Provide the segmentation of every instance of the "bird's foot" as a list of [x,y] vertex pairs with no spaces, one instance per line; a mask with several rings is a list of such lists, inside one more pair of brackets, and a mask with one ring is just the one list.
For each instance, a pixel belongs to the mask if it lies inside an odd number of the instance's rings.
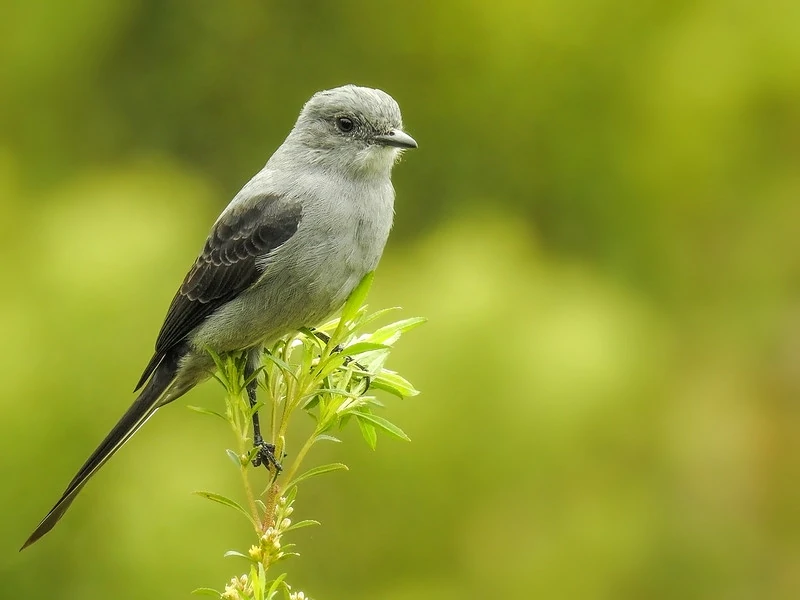
[[275,445],[259,440],[254,443],[254,447],[259,449],[252,460],[252,464],[256,467],[263,465],[269,470],[270,466],[274,468],[277,474],[282,472],[282,467],[275,457]]

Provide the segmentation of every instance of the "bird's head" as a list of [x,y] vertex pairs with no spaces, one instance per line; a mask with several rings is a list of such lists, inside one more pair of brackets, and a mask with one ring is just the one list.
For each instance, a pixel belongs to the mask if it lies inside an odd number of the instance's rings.
[[332,171],[348,173],[353,176],[364,177],[387,175],[403,150],[417,147],[416,141],[403,131],[401,114],[397,102],[382,90],[348,85],[316,93],[305,105],[287,141],[302,147],[313,162]]

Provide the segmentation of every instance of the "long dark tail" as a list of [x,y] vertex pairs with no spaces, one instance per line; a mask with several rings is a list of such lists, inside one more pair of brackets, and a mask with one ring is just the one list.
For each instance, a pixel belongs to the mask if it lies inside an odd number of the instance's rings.
[[51,530],[61,518],[88,480],[118,449],[122,447],[159,407],[163,401],[162,398],[176,377],[181,356],[177,351],[167,355],[155,371],[153,376],[137,398],[98,447],[86,461],[69,484],[62,496],[29,537],[20,550],[25,549]]

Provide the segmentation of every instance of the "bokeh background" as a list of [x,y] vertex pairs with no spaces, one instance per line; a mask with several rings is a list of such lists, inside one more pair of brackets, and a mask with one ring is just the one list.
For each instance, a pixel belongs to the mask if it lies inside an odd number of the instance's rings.
[[[244,565],[221,554],[249,543],[248,528],[236,515],[191,495],[192,489],[239,490],[225,454],[228,431],[178,403],[163,411],[94,479],[57,529],[22,555],[16,550],[128,403],[168,304],[219,211],[283,140],[303,102],[316,90],[351,82],[383,88],[395,96],[420,147],[395,168],[397,221],[371,296],[372,307],[402,305],[406,316],[425,315],[431,322],[403,339],[391,362],[424,392],[419,398],[389,402],[391,415],[413,438],[411,445],[383,439],[374,454],[350,431],[343,445],[319,449],[312,461],[345,460],[352,470],[313,481],[302,492],[295,516],[322,520],[324,527],[297,532],[302,558],[286,564],[292,582],[317,600],[513,598],[586,599],[795,599],[800,593],[800,2],[699,0],[340,2],[75,0],[71,2],[7,0],[0,11],[0,333],[0,469],[0,595],[4,598],[185,598],[196,586],[220,587]],[[187,402],[212,406],[222,400],[219,386],[205,384]]]

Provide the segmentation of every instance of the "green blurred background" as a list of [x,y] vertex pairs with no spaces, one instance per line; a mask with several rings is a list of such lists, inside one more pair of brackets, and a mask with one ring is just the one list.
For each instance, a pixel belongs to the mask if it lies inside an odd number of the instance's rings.
[[[511,598],[586,599],[800,598],[800,5],[797,1],[655,0],[438,2],[110,1],[34,2],[7,0],[0,11],[0,218],[2,423],[0,427],[0,595],[4,598],[185,598],[194,586],[221,586],[244,565],[221,554],[249,543],[247,525],[234,514],[191,495],[192,489],[239,490],[223,449],[231,439],[223,427],[176,404],[163,411],[92,481],[57,530],[21,555],[16,550],[128,403],[170,299],[219,211],[283,140],[303,102],[316,90],[352,82],[386,89],[401,103],[408,131],[421,143],[395,170],[397,221],[371,295],[371,306],[403,305],[405,316],[426,315],[431,322],[403,339],[391,362],[424,392],[419,398],[391,402],[391,416],[414,440],[409,445],[384,438],[374,454],[350,431],[343,446],[320,448],[313,461],[347,461],[352,471],[314,480],[302,491],[295,517],[320,519],[324,527],[297,532],[302,558],[286,564],[292,582],[318,600]],[[188,396],[191,405],[220,403],[221,388],[209,383]]]

